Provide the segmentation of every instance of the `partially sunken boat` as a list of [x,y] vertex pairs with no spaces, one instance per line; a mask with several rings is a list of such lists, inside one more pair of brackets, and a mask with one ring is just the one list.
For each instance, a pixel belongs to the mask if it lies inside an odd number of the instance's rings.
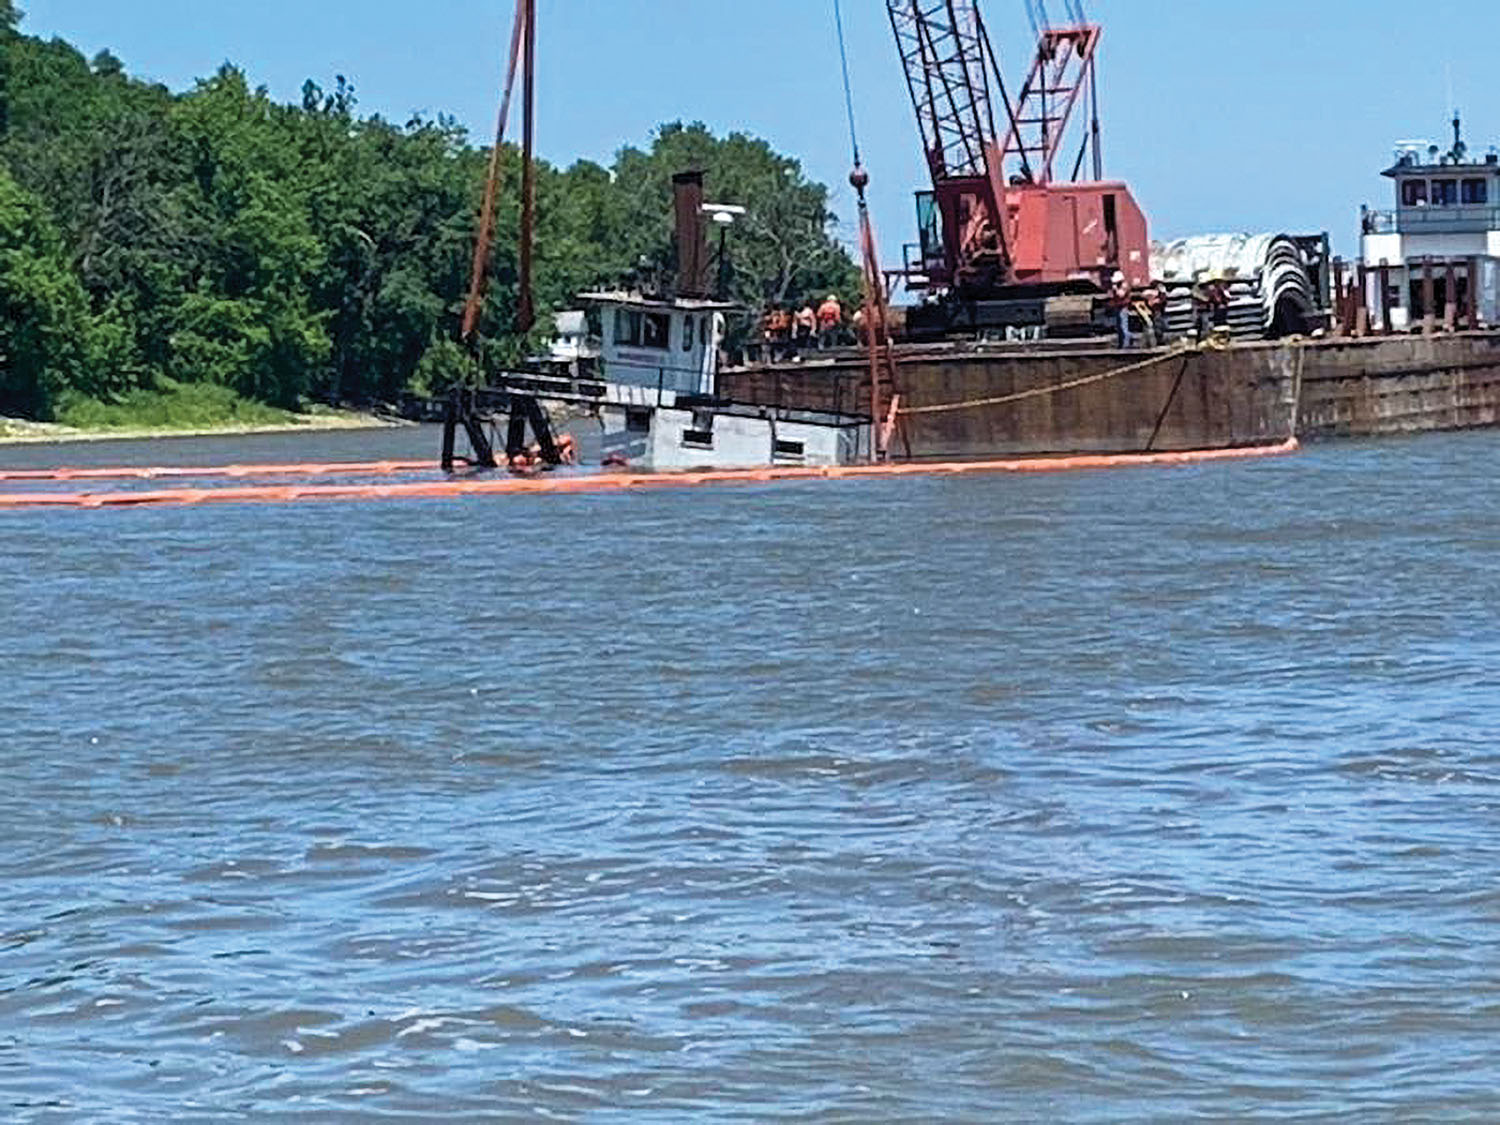
[[466,430],[478,465],[495,468],[500,461],[491,431],[505,424],[504,455],[514,468],[563,462],[553,415],[566,413],[587,447],[599,446],[606,465],[655,472],[695,469],[739,469],[766,466],[837,466],[872,459],[872,427],[867,395],[851,394],[846,401],[806,405],[738,400],[726,392],[721,364],[729,317],[745,310],[710,293],[706,216],[725,210],[704,202],[703,174],[691,171],[675,177],[678,270],[663,284],[601,289],[579,294],[577,308],[558,315],[551,351],[516,369],[495,374],[482,389],[457,391],[446,406],[444,463],[454,465],[456,433]]

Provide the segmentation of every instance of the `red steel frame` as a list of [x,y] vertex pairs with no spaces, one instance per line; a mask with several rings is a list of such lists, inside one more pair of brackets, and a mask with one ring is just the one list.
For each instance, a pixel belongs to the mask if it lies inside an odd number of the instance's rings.
[[[896,36],[933,183],[933,199],[942,221],[944,262],[924,264],[929,286],[988,290],[1009,285],[1057,285],[1086,279],[1102,284],[1117,265],[1125,268],[1133,283],[1143,280],[1145,222],[1124,184],[1104,185],[1097,85],[1097,57],[1103,29],[1092,23],[1043,29],[1027,78],[1014,104],[1010,100],[976,0],[887,0],[888,14]],[[1106,260],[1080,238],[1077,253],[1054,252],[1067,243],[1056,227],[1081,204],[1090,214],[1077,220],[1081,229],[1097,220],[1105,195],[1128,217],[1128,239],[1112,236]],[[1079,104],[1087,96],[1091,114],[1070,175],[1058,176],[1059,163]],[[1090,147],[1093,155],[1091,181],[1079,183]],[[996,101],[1004,108],[1006,129],[1002,137],[995,120]],[[1034,249],[1044,244],[1052,250],[1039,256]]]
[[[1097,25],[1085,25],[1043,29],[1028,78],[1021,89],[1011,126],[998,150],[1001,163],[1019,155],[1024,166],[1040,170],[1034,182],[1044,185],[1054,180],[1054,167],[1079,100],[1086,90],[1094,104],[1091,125],[1079,155],[1091,141],[1094,147],[1094,181],[1102,180],[1102,155],[1098,144],[1100,130],[1097,107],[1096,60],[1103,29]],[[1081,163],[1070,178],[1076,181]]]

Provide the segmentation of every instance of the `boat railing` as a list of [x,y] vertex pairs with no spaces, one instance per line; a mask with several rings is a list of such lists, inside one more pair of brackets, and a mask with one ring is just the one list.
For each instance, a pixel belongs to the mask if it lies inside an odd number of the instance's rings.
[[1439,206],[1404,208],[1397,211],[1366,211],[1363,216],[1363,231],[1366,235],[1379,234],[1421,234],[1472,233],[1500,231],[1500,206],[1472,205],[1468,206]]
[[1500,206],[1442,206],[1402,209],[1397,215],[1397,232],[1402,233],[1458,233],[1500,231]]

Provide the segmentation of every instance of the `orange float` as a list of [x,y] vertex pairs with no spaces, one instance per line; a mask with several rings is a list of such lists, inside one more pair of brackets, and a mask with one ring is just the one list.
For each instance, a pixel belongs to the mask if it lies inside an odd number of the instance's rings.
[[297,464],[254,464],[207,467],[177,466],[169,467],[67,467],[36,470],[0,470],[0,481],[33,482],[181,479],[231,479],[274,476],[392,475],[402,473],[439,470],[439,463],[430,461],[380,461]]
[[[912,463],[818,467],[770,467],[742,470],[639,474],[624,472],[582,475],[565,474],[455,479],[383,484],[319,484],[83,492],[45,492],[0,494],[0,509],[71,508],[89,509],[224,504],[399,500],[523,494],[604,492],[803,480],[833,480],[909,476],[945,476],[1056,473],[1154,466],[1175,466],[1237,461],[1288,455],[1301,448],[1295,438],[1279,445],[1169,453],[1093,455],[966,462]],[[244,466],[240,475],[255,475],[248,470],[273,468]]]

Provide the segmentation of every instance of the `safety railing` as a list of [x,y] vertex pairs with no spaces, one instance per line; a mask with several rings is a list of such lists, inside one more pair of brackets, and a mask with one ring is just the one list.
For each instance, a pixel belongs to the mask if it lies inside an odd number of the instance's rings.
[[1402,208],[1395,216],[1395,231],[1404,234],[1428,234],[1500,231],[1500,206],[1449,206]]

